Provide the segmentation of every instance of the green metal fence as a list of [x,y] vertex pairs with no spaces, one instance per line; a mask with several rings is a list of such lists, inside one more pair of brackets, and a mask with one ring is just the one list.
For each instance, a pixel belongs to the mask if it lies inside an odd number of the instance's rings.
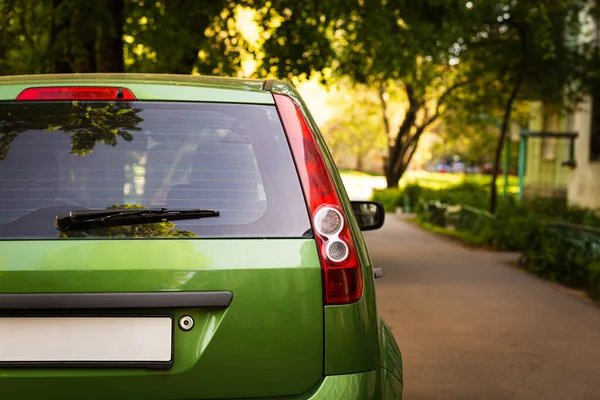
[[421,201],[419,209],[417,211],[423,220],[437,226],[452,228],[457,231],[465,231],[470,232],[476,235],[486,228],[493,224],[495,216],[487,211],[464,205],[452,205],[444,204],[438,201]]
[[493,224],[496,218],[493,214],[483,210],[468,206],[461,206],[457,213],[457,217],[455,221],[454,229],[458,231],[467,231],[476,235],[480,233],[484,228],[489,227]]
[[550,241],[554,243],[562,248],[566,249],[564,256],[567,261],[588,263],[600,261],[600,229],[587,226],[562,223],[549,223],[544,225],[546,233],[550,236]]

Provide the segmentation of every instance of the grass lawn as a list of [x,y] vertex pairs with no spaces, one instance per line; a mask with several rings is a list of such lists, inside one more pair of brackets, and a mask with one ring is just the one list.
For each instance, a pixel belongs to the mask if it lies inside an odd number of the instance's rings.
[[[432,189],[442,189],[458,185],[465,182],[483,185],[488,184],[491,180],[491,175],[469,174],[443,173],[421,171],[408,171],[401,180],[399,186],[402,187],[408,184],[418,184],[421,186]],[[353,194],[362,199],[370,198],[373,189],[379,189],[387,187],[384,176],[348,170],[342,170],[340,173],[351,198]],[[509,193],[518,193],[518,178],[514,176],[509,176],[509,184],[508,189]],[[501,175],[496,182],[500,192],[503,190],[503,178]]]
[[[403,177],[400,183],[401,187],[410,183],[415,183],[421,186],[433,189],[442,189],[458,185],[465,182],[481,185],[488,185],[491,181],[491,176],[487,175],[475,174],[440,173],[423,171],[408,171]],[[518,177],[514,176],[508,176],[508,191],[511,193],[518,193]],[[497,187],[502,190],[504,183],[502,174],[497,180]]]

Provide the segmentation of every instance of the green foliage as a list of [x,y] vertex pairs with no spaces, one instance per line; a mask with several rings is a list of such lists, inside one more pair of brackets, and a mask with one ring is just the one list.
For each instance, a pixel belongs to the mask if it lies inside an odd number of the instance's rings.
[[588,266],[588,283],[587,290],[591,297],[597,301],[600,301],[600,262],[594,262]]
[[578,242],[572,232],[568,232],[547,226],[542,226],[539,233],[529,245],[523,250],[528,262],[525,266],[525,268],[547,279],[559,282],[570,287],[583,288],[587,285],[588,275],[587,266],[590,260],[585,252],[585,249],[580,247],[581,242]]
[[374,191],[373,200],[387,204],[386,210],[395,210],[396,207],[403,207],[407,205],[413,210],[418,206],[420,202],[434,201],[438,201],[444,204],[456,205],[459,204],[481,208],[485,208],[489,194],[489,185],[478,177],[464,177],[455,184],[449,184],[447,181],[440,185],[438,181],[426,182],[422,184],[412,182],[406,184],[398,189],[378,189]]
[[[263,73],[284,76],[310,75],[314,72],[329,68],[337,74],[368,84],[381,92],[382,113],[390,140],[385,170],[389,188],[395,188],[411,161],[423,132],[434,127],[439,118],[449,113],[477,115],[483,112],[505,121],[502,136],[506,134],[515,101],[541,98],[559,101],[563,99],[567,88],[577,88],[582,63],[580,46],[564,42],[581,30],[580,12],[587,7],[587,0],[536,0],[532,1],[484,0],[460,4],[452,0],[432,0],[425,2],[406,0],[355,2],[330,1],[307,4],[290,0],[282,0],[261,11],[261,25],[265,26],[266,41],[264,46]],[[480,160],[494,148],[501,149],[503,138],[496,140],[483,140],[473,144],[480,154],[474,158]],[[404,99],[402,107],[390,108],[385,99],[391,92]],[[390,123],[390,118],[397,115],[398,123]],[[446,122],[461,126],[449,118]],[[500,149],[494,159],[499,160]]]
[[521,251],[525,249],[539,233],[540,225],[540,217],[533,212],[527,211],[523,206],[515,202],[509,201],[501,202],[497,216],[491,224],[483,229],[480,233],[481,241],[487,245],[499,250],[517,251]]
[[265,2],[246,0],[163,0],[157,1],[123,0],[84,1],[80,0],[0,0],[0,75],[58,72],[150,72],[191,74],[194,70],[204,73],[234,75],[241,69],[241,55],[253,50],[236,27],[236,11],[238,7],[255,5],[260,8]]
[[190,74],[195,68],[201,73],[220,75],[235,75],[241,66],[242,53],[248,46],[235,24],[235,14],[237,5],[247,5],[249,1],[209,0],[171,0],[169,1],[130,1],[125,4],[126,20],[124,31],[127,38],[125,50],[127,59],[127,69],[133,72],[150,72]]
[[[460,38],[456,28],[465,9],[444,0],[430,1],[426,4],[419,4],[411,0],[355,2],[333,1],[309,3],[288,0],[275,2],[262,15],[261,25],[266,26],[267,39],[264,45],[263,74],[276,74],[283,76],[311,75],[315,71],[330,69],[338,75],[346,76],[357,82],[364,83],[380,93],[381,108],[380,113],[389,140],[387,161],[385,167],[388,187],[395,188],[414,155],[420,138],[425,130],[432,126],[447,109],[446,101],[450,93],[463,83],[450,48]],[[400,106],[393,106],[389,98],[402,98],[405,102]]]
[[411,207],[415,207],[419,201],[438,201],[444,204],[455,205],[461,204],[476,207],[480,207],[487,202],[488,194],[485,187],[473,182],[466,181],[458,185],[442,189],[433,189],[421,186],[417,184],[410,184],[405,186],[403,191],[410,199]]
[[468,244],[476,246],[482,246],[484,245],[477,236],[470,234],[469,232],[459,231],[438,226],[428,222],[423,218],[417,218],[416,220],[423,228],[435,233],[439,233],[452,238],[457,239]]
[[355,160],[355,169],[361,172],[364,168],[364,160],[377,151],[381,151],[386,147],[385,128],[380,113],[380,106],[377,94],[364,85],[351,85],[345,81],[340,83],[335,91],[334,103],[335,115],[321,128],[322,132],[333,155],[336,159],[342,154],[351,154]]
[[402,192],[398,189],[374,189],[372,200],[382,203],[384,207],[386,212],[394,212],[401,204],[402,196]]
[[[499,205],[497,215],[491,216],[483,210],[469,207],[479,202],[477,191],[487,196],[486,189],[467,183],[446,189],[434,190],[417,186],[405,187],[429,205],[417,208],[419,213],[418,220],[427,229],[454,237],[473,245],[490,247],[500,250],[518,251],[523,252],[525,269],[546,279],[558,282],[566,286],[588,290],[593,298],[600,300],[600,229],[593,228],[600,225],[600,219],[594,211],[581,208],[568,206],[564,200],[554,199],[535,199],[518,202],[512,198],[504,199]],[[453,204],[460,204],[459,211],[450,211]],[[445,215],[443,220],[436,216],[440,211]],[[435,206],[436,202],[447,205],[440,208]],[[396,199],[403,195],[399,192]]]

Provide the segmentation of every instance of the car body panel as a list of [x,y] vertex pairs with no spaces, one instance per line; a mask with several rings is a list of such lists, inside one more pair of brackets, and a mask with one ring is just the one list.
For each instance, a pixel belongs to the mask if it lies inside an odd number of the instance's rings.
[[[321,270],[314,240],[308,239],[254,240],[208,240],[196,239],[180,240],[84,240],[0,241],[0,293],[142,292],[231,290],[234,297],[228,309],[106,311],[110,314],[174,315],[175,322],[184,314],[192,316],[196,322],[193,330],[185,332],[175,328],[174,366],[167,370],[122,369],[0,369],[0,392],[6,398],[40,398],[46,392],[74,393],[72,397],[66,395],[61,398],[81,398],[81,393],[86,393],[86,398],[148,398],[165,399],[276,396],[304,393],[316,384],[322,376],[323,344]],[[17,397],[9,395],[19,392]]]
[[383,377],[382,379],[383,383],[383,400],[402,400],[403,382],[394,375],[388,370],[384,368],[382,373]]
[[303,396],[293,399],[304,400],[323,400],[327,399],[346,400],[402,400],[402,384],[385,369],[378,369],[376,370],[353,374],[327,376],[315,391],[307,396]]
[[0,77],[0,101],[14,100],[22,90],[32,87],[63,86],[122,86],[131,90],[138,100],[189,101],[202,101],[236,103],[267,104],[274,104],[272,96],[269,92],[261,90],[263,81],[257,80],[243,80],[227,78],[207,77],[196,75],[170,75],[150,74],[146,75],[128,74],[81,74],[79,75],[45,75]]
[[381,349],[382,353],[383,367],[397,379],[401,382],[403,381],[403,362],[401,353],[391,330],[384,318],[381,318]]
[[376,319],[374,313],[368,311],[369,306],[368,294],[363,293],[363,297],[358,303],[341,306],[325,306],[325,375],[335,375],[343,373],[353,373],[367,371],[382,366],[377,324],[372,320]]

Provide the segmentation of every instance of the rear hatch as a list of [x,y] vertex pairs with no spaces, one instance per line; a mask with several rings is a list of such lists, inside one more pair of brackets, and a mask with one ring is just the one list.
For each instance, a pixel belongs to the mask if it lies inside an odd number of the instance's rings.
[[[282,126],[273,105],[227,104],[125,101],[0,102],[0,393],[6,398],[24,399],[46,397],[101,399],[184,399],[286,396],[302,393],[317,384],[323,373],[323,309],[321,268],[304,198]],[[139,208],[196,209],[219,211],[219,217],[143,222],[139,219],[102,226],[81,224],[75,229],[56,229],[56,217],[67,218],[71,211],[119,209],[135,210]]]

